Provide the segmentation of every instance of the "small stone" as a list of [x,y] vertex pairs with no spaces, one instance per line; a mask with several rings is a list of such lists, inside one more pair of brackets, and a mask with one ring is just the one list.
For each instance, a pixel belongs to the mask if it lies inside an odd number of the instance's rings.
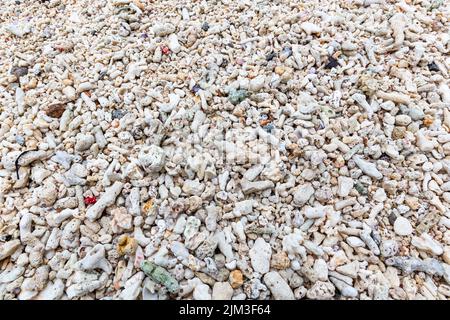
[[325,260],[318,258],[320,259],[316,259],[314,263],[313,269],[318,280],[321,281],[327,281],[328,277],[328,266]]
[[28,71],[28,67],[24,67],[14,66],[13,68],[12,66],[10,73],[18,78],[22,77],[23,76],[27,75]]
[[408,219],[407,219],[403,217],[398,217],[395,222],[394,225],[394,229],[395,233],[401,236],[408,236],[412,234],[413,229]]
[[409,115],[413,121],[416,121],[421,120],[425,117],[425,113],[420,109],[416,108],[411,108],[409,112]]
[[368,193],[367,189],[359,182],[356,182],[354,185],[355,188],[359,194],[363,195],[367,195]]
[[429,70],[431,71],[435,71],[436,72],[440,71],[440,70],[437,64],[434,61],[432,62],[427,65]]
[[315,98],[308,93],[306,92],[300,92],[299,96],[298,97],[298,107],[297,107],[300,112],[304,114],[309,114],[313,113],[317,110],[319,106]]
[[54,118],[60,118],[66,109],[66,106],[63,104],[52,104],[47,107],[45,111],[47,116]]
[[20,240],[16,239],[17,240],[13,240],[0,244],[0,261],[1,261],[6,258],[13,254],[20,246],[21,245]]
[[309,219],[316,219],[323,218],[326,214],[326,207],[322,206],[317,206],[319,207],[307,207],[305,210],[305,217]]
[[411,118],[407,115],[397,115],[395,119],[396,126],[397,125],[402,126],[406,126],[410,124],[411,122]]
[[31,32],[31,24],[27,22],[21,21],[17,21],[17,22],[10,24],[5,25],[5,30],[16,36],[20,38],[24,37],[27,34]]
[[76,98],[76,89],[71,86],[67,86],[62,89],[62,92],[66,97],[68,101],[74,101]]
[[183,185],[182,189],[186,194],[196,196],[200,196],[202,193],[205,187],[204,184],[203,184],[197,180],[186,180],[184,184]]
[[276,66],[274,71],[277,75],[281,75],[280,76],[286,72],[286,68],[282,66]]
[[411,240],[411,244],[420,250],[423,251],[430,253],[437,256],[441,255],[445,252],[444,251],[441,245],[428,234],[427,233],[423,233],[418,237],[414,236]]
[[123,118],[123,117],[126,113],[123,111],[119,109],[116,109],[112,111],[111,116],[113,120],[115,119],[119,119]]
[[273,60],[277,55],[273,50],[272,52],[271,52],[266,56],[266,60],[269,61]]
[[352,236],[350,236],[346,238],[346,241],[352,248],[365,247],[365,244],[360,238]]
[[293,196],[294,196],[294,203],[298,206],[303,206],[313,195],[315,191],[311,184],[309,183],[298,188],[295,192]]
[[197,248],[195,252],[197,257],[200,259],[204,259],[205,257],[209,257],[213,256],[218,244],[217,240],[213,237],[207,239]]
[[358,156],[354,156],[353,159],[358,167],[366,174],[371,177],[376,178],[374,179],[380,180],[384,177],[383,176],[378,170],[375,164],[367,161]]
[[358,291],[346,282],[338,278],[332,277],[330,277],[330,280],[335,286],[339,291],[342,296],[345,297],[354,298],[358,296]]
[[354,183],[353,179],[348,177],[343,176],[339,176],[338,179],[338,194],[340,197],[344,197],[348,196],[350,192],[353,187]]
[[261,90],[263,88],[265,80],[265,76],[263,75],[261,75],[251,80],[249,84],[249,90],[253,92],[257,92]]
[[356,278],[357,277],[360,266],[358,261],[353,261],[353,262],[340,266],[339,265],[336,269],[336,271],[344,275],[348,276],[352,278]]
[[243,275],[241,271],[236,269],[236,270],[231,271],[229,277],[229,281],[232,288],[235,289],[239,288],[243,283]]
[[408,207],[413,210],[418,210],[420,206],[420,202],[418,198],[414,197],[410,197],[408,196],[406,197],[405,198],[405,202]]
[[77,91],[81,93],[82,92],[88,91],[93,89],[94,87],[93,83],[89,82],[83,82],[79,84],[77,88]]
[[267,286],[271,292],[274,299],[277,300],[295,300],[294,294],[289,286],[286,281],[282,278],[278,272],[273,271],[268,273],[264,277],[264,282]]
[[319,300],[327,300],[333,298],[335,294],[335,288],[333,284],[329,282],[318,281],[314,283],[312,287],[308,290],[306,295],[308,299]]
[[245,200],[238,202],[235,204],[235,208],[233,210],[233,214],[235,217],[239,217],[241,216],[250,214],[253,210],[254,205],[255,201],[252,199],[248,200]]
[[429,127],[434,123],[434,119],[433,117],[429,115],[425,115],[424,119],[423,120],[423,125],[427,127]]
[[210,289],[208,285],[202,283],[198,283],[194,288],[193,297],[194,300],[211,300],[211,298]]
[[280,58],[283,61],[292,55],[292,48],[290,47],[286,47],[284,48],[283,49],[281,53]]
[[272,250],[269,243],[265,242],[263,238],[258,238],[254,243],[253,247],[250,249],[249,254],[252,266],[255,272],[262,274],[264,274],[268,272],[270,268],[270,261]]
[[329,56],[327,64],[325,66],[326,69],[331,69],[339,66],[338,60],[331,56]]
[[161,47],[161,51],[163,55],[169,55],[171,52],[170,48],[168,46],[162,45]]
[[79,134],[77,137],[77,141],[75,145],[75,150],[76,150],[80,152],[88,150],[92,145],[95,141],[95,139],[93,135],[89,134]]
[[279,270],[283,270],[289,268],[290,264],[290,260],[287,255],[283,250],[272,255],[271,264],[270,266],[274,268]]
[[[178,41],[178,36],[175,34],[171,34],[169,37],[169,43],[168,47],[170,50],[171,51],[175,53],[179,53],[181,50],[181,46]],[[164,55],[164,50],[163,53]]]
[[208,31],[208,30],[210,27],[208,23],[206,22],[205,21],[202,25],[202,30],[204,31]]
[[378,188],[376,192],[373,194],[372,198],[377,202],[384,202],[387,198],[387,196],[385,190],[381,188]]
[[195,95],[201,88],[199,84],[195,84],[192,88],[191,90]]
[[392,132],[392,137],[394,140],[403,139],[405,136],[406,132],[406,128],[404,127],[394,127],[393,131]]
[[441,217],[437,212],[433,211],[425,215],[420,222],[416,229],[417,233],[420,234],[427,232],[435,225],[440,221]]
[[245,100],[248,96],[248,94],[246,90],[236,90],[234,89],[230,91],[228,97],[229,101],[234,105],[236,105]]
[[397,254],[399,248],[397,242],[394,240],[385,240],[381,242],[380,249],[381,256],[385,257],[386,258],[394,256]]
[[216,282],[213,287],[212,294],[212,300],[229,300],[232,298],[233,294],[233,289],[231,285],[227,282]]
[[155,24],[152,29],[156,37],[163,37],[175,32],[176,29],[175,26],[170,23],[161,23],[159,22]]
[[164,165],[165,161],[165,153],[163,149],[155,145],[149,146],[144,146],[140,151],[138,155],[138,160],[143,169],[147,172],[155,173],[161,171]]
[[121,255],[127,255],[131,256],[135,253],[138,246],[137,241],[133,238],[132,238],[127,235],[123,235],[119,237],[117,245],[117,252]]
[[344,51],[354,51],[358,49],[358,45],[347,40],[342,43],[341,48]]
[[313,23],[309,22],[303,22],[302,24],[301,22],[300,28],[304,30],[308,35],[311,34],[316,34],[321,33],[322,29],[321,27]]

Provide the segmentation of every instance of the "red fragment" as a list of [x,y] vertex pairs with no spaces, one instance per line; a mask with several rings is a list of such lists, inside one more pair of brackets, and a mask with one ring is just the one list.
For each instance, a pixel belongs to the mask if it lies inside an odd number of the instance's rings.
[[86,197],[85,196],[84,201],[86,205],[95,204],[97,200],[98,199],[94,196],[90,196],[92,197]]
[[161,49],[163,54],[166,55],[170,54],[170,49],[166,46],[162,46]]

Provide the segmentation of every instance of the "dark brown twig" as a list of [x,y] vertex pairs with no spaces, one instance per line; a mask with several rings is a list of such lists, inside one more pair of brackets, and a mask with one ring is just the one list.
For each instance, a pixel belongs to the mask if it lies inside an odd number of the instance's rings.
[[27,150],[23,152],[19,155],[15,161],[15,165],[16,171],[17,180],[19,180],[19,166],[18,162],[21,157],[25,154],[32,151],[38,151],[38,149],[35,149],[31,150]]

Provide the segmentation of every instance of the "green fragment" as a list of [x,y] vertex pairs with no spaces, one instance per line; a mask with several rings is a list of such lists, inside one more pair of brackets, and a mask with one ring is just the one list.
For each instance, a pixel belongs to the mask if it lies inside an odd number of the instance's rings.
[[354,186],[357,191],[362,195],[367,195],[368,193],[366,189],[364,187],[360,182],[357,182]]
[[163,268],[154,264],[154,263],[147,261],[143,261],[141,264],[141,268],[146,275],[153,281],[160,284],[165,286],[169,292],[174,293],[178,291],[179,287],[178,281],[166,270]]
[[364,146],[362,144],[358,144],[349,151],[344,155],[344,159],[347,161],[351,158],[357,153],[362,150],[363,150]]
[[437,9],[445,2],[442,0],[436,0],[434,1],[433,1],[428,10],[428,11],[432,11],[433,9]]
[[237,105],[248,97],[248,92],[245,90],[239,90],[231,89],[228,96],[229,101],[234,105]]

